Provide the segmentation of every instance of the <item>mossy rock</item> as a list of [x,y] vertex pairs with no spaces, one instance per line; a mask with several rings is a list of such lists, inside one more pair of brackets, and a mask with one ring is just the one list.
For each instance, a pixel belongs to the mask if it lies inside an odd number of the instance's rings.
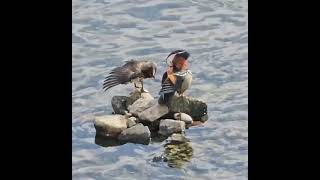
[[182,112],[190,115],[193,119],[206,120],[202,118],[207,115],[207,104],[201,100],[189,97],[183,97],[173,96],[168,105],[170,112]]

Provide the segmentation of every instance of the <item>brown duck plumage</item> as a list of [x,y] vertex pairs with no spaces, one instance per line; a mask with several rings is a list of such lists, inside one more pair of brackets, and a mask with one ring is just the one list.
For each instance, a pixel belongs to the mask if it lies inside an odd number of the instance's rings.
[[[156,64],[150,61],[142,61],[133,60],[129,61],[126,61],[126,62],[123,66],[119,67],[113,69],[105,79],[104,81],[103,88],[105,91],[111,88],[120,84],[126,84],[130,82],[140,81],[142,85],[141,90],[142,91],[144,91],[143,86],[143,79],[150,78],[154,78],[157,70],[157,68]],[[135,83],[135,87],[137,87],[136,85]]]

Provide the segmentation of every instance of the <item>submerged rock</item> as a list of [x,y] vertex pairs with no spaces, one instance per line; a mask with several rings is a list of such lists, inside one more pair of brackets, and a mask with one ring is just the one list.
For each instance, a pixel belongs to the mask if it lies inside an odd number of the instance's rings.
[[115,137],[120,134],[123,130],[127,128],[127,119],[122,115],[108,115],[104,116],[100,116],[95,118],[94,125],[97,134],[102,136]]
[[128,106],[132,104],[133,104],[134,100],[132,98],[124,96],[114,96],[113,98],[112,96],[111,104],[113,108],[115,114],[119,114],[124,115],[126,114],[126,111],[128,111]]
[[137,124],[129,128],[122,131],[118,138],[120,142],[127,142],[143,144],[149,144],[151,137],[151,133],[148,127],[140,123]]
[[194,119],[200,119],[204,116],[207,115],[207,104],[204,102],[200,100],[194,98],[188,97],[183,97],[173,96],[169,103],[168,108],[169,106],[170,111],[175,113],[177,112],[181,112],[185,113],[189,115]]
[[188,124],[192,124],[193,120],[192,117],[185,113],[175,113],[174,116],[175,119],[178,120],[183,121],[187,124],[190,125]]
[[155,162],[162,162],[160,161],[167,162],[168,161],[166,157],[163,155],[159,155],[161,156],[155,156],[152,161]]
[[165,119],[160,121],[159,130],[159,134],[165,135],[168,136],[174,133],[180,133],[185,131],[185,123],[184,121],[180,121],[169,119]]

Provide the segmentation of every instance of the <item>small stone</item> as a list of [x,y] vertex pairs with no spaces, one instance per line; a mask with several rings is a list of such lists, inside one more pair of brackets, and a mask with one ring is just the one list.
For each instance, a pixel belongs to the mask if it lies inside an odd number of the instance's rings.
[[137,123],[137,121],[138,121],[136,117],[129,117],[131,118],[127,118]]
[[128,117],[127,124],[128,128],[129,128],[135,125],[136,123],[137,125],[136,120],[136,118],[134,117],[130,117],[129,119]]
[[175,119],[178,120],[184,121],[186,124],[192,124],[193,120],[192,117],[185,113],[175,113],[174,116]]
[[185,130],[185,122],[183,121],[178,121],[170,119],[165,119],[160,121],[159,130],[159,134],[166,135],[166,136],[170,135],[174,133],[178,133],[186,131]]
[[151,107],[138,114],[139,119],[143,121],[147,121],[152,122],[158,119],[168,113],[169,111],[168,107],[165,105],[161,105],[157,103]]
[[123,130],[127,128],[127,119],[122,115],[105,115],[107,116],[103,116],[95,117],[94,126],[96,130],[96,133],[99,135],[111,137],[115,137],[120,134]]
[[122,131],[118,138],[121,142],[127,142],[143,144],[149,144],[151,137],[151,133],[148,127],[143,125],[144,124],[139,123],[129,128]]

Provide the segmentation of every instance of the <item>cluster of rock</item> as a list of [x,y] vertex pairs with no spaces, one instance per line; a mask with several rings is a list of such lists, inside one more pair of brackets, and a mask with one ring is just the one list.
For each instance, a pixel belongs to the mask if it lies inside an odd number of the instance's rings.
[[123,144],[129,142],[143,144],[149,144],[152,134],[159,134],[168,138],[171,134],[182,133],[193,124],[194,120],[203,122],[208,119],[207,112],[207,105],[202,101],[193,98],[185,97],[173,97],[167,106],[158,104],[158,100],[148,93],[146,92],[134,91],[136,92],[131,93],[129,97],[125,96],[114,96],[111,103],[114,111],[113,115],[100,116],[95,118],[94,127],[95,125],[97,136],[114,141],[116,140],[115,144]]

